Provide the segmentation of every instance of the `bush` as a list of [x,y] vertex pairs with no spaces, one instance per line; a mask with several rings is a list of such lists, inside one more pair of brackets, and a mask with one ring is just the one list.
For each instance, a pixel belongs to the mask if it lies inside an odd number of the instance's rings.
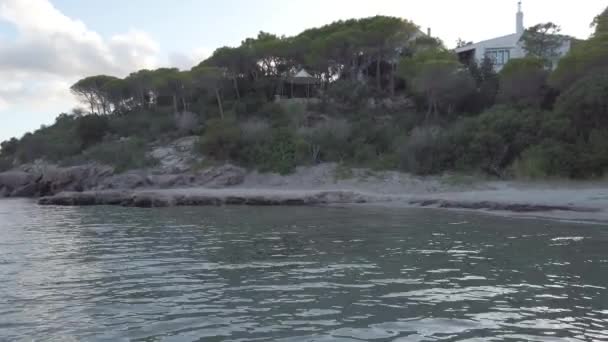
[[176,127],[173,115],[167,112],[143,110],[139,109],[134,111],[123,114],[115,115],[111,115],[109,118],[110,133],[122,137],[135,137],[146,140],[152,140],[156,139],[160,136],[176,132]]
[[16,138],[10,138],[12,139],[0,143],[0,155],[3,156],[12,156],[16,153],[18,148],[19,142]]
[[192,134],[198,131],[200,124],[199,116],[192,112],[184,111],[186,112],[176,113],[174,114],[174,118],[176,127],[180,133],[185,134]]
[[234,120],[228,120],[214,119],[209,121],[204,133],[199,142],[199,149],[202,153],[211,157],[217,160],[238,160],[242,145],[241,142],[241,130]]
[[539,142],[539,132],[543,123],[547,117],[547,113],[531,110],[522,111],[508,107],[500,106],[491,109],[474,118],[465,119],[461,124],[452,127],[448,133],[448,145],[455,150],[451,153],[454,157],[451,163],[455,169],[477,168],[497,176],[502,176],[505,169],[509,166],[529,147]]
[[608,68],[603,72],[597,73],[583,78],[573,84],[559,97],[554,110],[559,117],[567,118],[573,124],[566,129],[574,132],[576,136],[588,140],[593,129],[608,129]]
[[545,68],[545,63],[542,59],[530,57],[519,59],[513,59],[508,62],[501,71],[499,75],[499,82],[500,86],[498,96],[498,102],[505,104],[516,105],[522,107],[534,107],[538,108],[545,102],[545,98],[549,93],[549,88],[547,84],[549,73]]
[[432,126],[415,128],[403,142],[398,146],[399,164],[400,168],[406,171],[422,175],[430,174],[440,172],[443,168],[443,157],[440,151],[444,144],[443,142],[445,138],[440,128]]
[[239,159],[244,165],[255,167],[263,172],[276,172],[282,174],[287,174],[293,172],[301,159],[300,154],[301,148],[300,141],[298,141],[292,131],[287,128],[273,129],[268,135],[249,142],[243,149]]
[[258,111],[257,116],[264,119],[269,121],[273,127],[284,127],[290,124],[290,118],[284,107],[277,103],[271,102],[266,104]]
[[114,166],[117,172],[120,172],[132,169],[139,169],[154,166],[156,161],[147,156],[147,151],[145,142],[142,139],[132,138],[115,141],[104,142],[94,146],[83,152],[83,157],[87,160],[92,160],[104,164]]
[[13,166],[13,160],[11,159],[13,158],[0,156],[0,172],[3,172],[8,170],[12,168]]
[[37,159],[45,159],[51,161],[59,161],[76,155],[81,152],[81,146],[78,136],[76,136],[74,127],[65,128],[54,125],[53,126],[42,128],[33,133],[27,133],[21,140],[17,151],[15,155],[17,160],[22,163],[31,162]]
[[338,80],[330,85],[326,93],[326,97],[339,103],[347,109],[359,108],[365,105],[367,100],[373,97],[375,90],[366,84],[359,81],[343,80]]
[[281,174],[288,174],[294,171],[298,163],[297,152],[297,143],[294,135],[289,129],[279,129],[273,133],[271,140],[266,144],[261,146],[265,148],[258,150],[259,163],[261,171],[277,172]]
[[350,148],[349,140],[352,130],[351,126],[345,119],[330,119],[317,124],[312,127],[303,127],[298,130],[298,136],[305,142],[308,147],[310,159],[312,163],[318,163],[322,161],[343,161],[347,154]]
[[572,145],[566,144],[553,140],[545,140],[543,142],[524,151],[520,159],[514,165],[514,170],[516,175],[521,178],[544,178],[548,176],[574,177],[576,173],[576,165],[578,164],[576,151],[576,147]]
[[80,141],[82,148],[86,148],[102,141],[103,138],[109,130],[109,122],[108,117],[95,114],[91,114],[80,117],[76,119],[76,133]]

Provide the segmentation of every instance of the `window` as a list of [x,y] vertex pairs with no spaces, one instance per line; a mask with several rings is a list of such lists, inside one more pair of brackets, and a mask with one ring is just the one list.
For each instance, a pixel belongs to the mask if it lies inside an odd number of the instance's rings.
[[511,50],[502,48],[500,49],[486,49],[485,55],[494,61],[495,65],[501,66],[507,63],[510,59],[510,51]]

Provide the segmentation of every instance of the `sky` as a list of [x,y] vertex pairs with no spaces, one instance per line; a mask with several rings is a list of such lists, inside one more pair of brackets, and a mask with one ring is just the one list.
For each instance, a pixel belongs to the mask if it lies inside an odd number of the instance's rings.
[[[219,46],[238,46],[242,40],[263,31],[283,35],[294,35],[307,28],[319,26],[341,19],[368,17],[380,14],[405,18],[413,21],[425,31],[430,27],[433,35],[442,39],[448,47],[454,47],[458,37],[468,41],[477,41],[514,33],[517,0],[320,0],[295,1],[275,0],[172,0],[0,0],[0,141],[37,129],[43,124],[51,124],[59,113],[68,112],[78,104],[69,91],[69,86],[79,79],[90,75],[105,74],[121,77],[139,69],[166,66],[188,69],[208,56]],[[590,22],[608,6],[605,0],[582,0],[577,2],[562,0],[523,0],[526,26],[549,21],[560,24],[563,33],[580,38],[587,38],[591,33]]]

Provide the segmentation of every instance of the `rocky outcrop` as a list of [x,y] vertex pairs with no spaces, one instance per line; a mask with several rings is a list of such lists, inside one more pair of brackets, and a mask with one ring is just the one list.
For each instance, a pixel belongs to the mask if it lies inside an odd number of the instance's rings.
[[196,135],[179,139],[167,145],[157,146],[153,148],[148,156],[158,161],[158,166],[152,171],[157,174],[178,174],[185,173],[191,170],[193,164],[202,161],[203,158],[196,153],[194,153],[194,148],[199,139]]
[[379,200],[379,198],[350,191],[299,191],[245,190],[217,190],[197,188],[199,189],[176,190],[117,191],[65,192],[56,195],[39,199],[39,204],[44,205],[79,206],[102,205],[118,205],[130,207],[143,207],[194,206],[243,205],[270,206],[317,205],[326,204],[353,204]]
[[36,164],[24,166],[21,169],[17,170],[0,173],[0,194],[3,197],[35,197],[55,194],[62,191],[81,191],[93,188],[98,185],[101,181],[113,173],[113,169],[109,167],[92,164],[62,168],[52,165]]
[[31,189],[31,185],[36,183],[39,179],[39,175],[29,173],[22,171],[8,171],[6,172],[0,173],[0,194],[2,197],[21,196],[33,196],[35,192],[35,189]]
[[80,192],[94,190],[124,190],[147,189],[163,189],[185,187],[223,188],[241,184],[245,178],[246,170],[232,165],[225,165],[213,167],[201,171],[176,174],[158,174],[152,173],[153,170],[139,170],[116,174],[111,167],[95,164],[91,164],[69,167],[61,167],[45,164],[36,164],[23,167],[19,170],[0,173],[0,197],[33,197],[48,196],[63,192]]
[[600,209],[574,206],[560,205],[535,204],[531,203],[515,203],[491,201],[464,201],[437,199],[421,199],[417,200],[410,200],[408,204],[423,207],[431,207],[451,209],[483,210],[492,211],[506,211],[520,213],[549,212],[550,211],[564,211],[590,213],[602,211]]

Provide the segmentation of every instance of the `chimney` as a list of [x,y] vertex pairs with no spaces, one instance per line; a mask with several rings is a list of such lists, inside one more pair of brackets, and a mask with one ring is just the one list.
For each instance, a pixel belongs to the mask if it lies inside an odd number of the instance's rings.
[[429,26],[427,29],[427,36],[431,37],[431,29]]
[[516,33],[519,34],[523,34],[525,29],[524,26],[524,14],[522,10],[522,3],[520,0],[518,3],[518,11],[516,17]]

